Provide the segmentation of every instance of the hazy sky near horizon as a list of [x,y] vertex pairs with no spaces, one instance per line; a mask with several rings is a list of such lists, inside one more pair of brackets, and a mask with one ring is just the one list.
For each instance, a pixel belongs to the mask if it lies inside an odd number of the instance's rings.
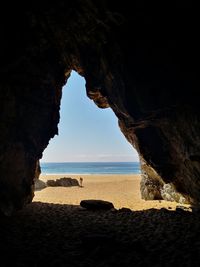
[[86,96],[85,81],[83,77],[79,76],[76,72],[72,72],[67,84],[63,89],[63,93],[61,103],[59,130],[59,135],[53,138],[44,152],[41,162],[111,162],[138,161],[138,157],[137,153],[124,137],[119,128],[116,116],[110,108],[104,109],[99,108]]

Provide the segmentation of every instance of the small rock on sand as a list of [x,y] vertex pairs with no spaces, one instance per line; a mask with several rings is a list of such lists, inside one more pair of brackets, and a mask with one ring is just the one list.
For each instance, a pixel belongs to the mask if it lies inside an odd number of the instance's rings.
[[132,211],[132,210],[128,208],[123,207],[119,209],[118,212],[121,212],[124,213],[122,212],[127,213],[131,213]]
[[114,209],[114,205],[110,202],[109,201],[97,200],[83,200],[80,202],[80,206],[89,210],[109,210]]

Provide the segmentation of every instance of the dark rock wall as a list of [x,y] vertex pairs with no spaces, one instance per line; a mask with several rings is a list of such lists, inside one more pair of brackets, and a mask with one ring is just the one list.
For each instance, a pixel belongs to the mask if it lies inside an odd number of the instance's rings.
[[126,137],[138,151],[143,159],[161,176],[164,182],[173,183],[178,191],[189,196],[197,202],[200,201],[199,191],[200,187],[199,175],[200,171],[199,161],[200,157],[200,116],[198,96],[199,72],[199,49],[198,32],[199,16],[189,4],[180,6],[174,3],[174,8],[167,9],[161,6],[149,6],[143,1],[133,7],[129,2],[84,0],[64,1],[59,0],[53,3],[34,1],[34,4],[23,4],[17,3],[13,6],[1,6],[0,27],[2,35],[0,54],[0,104],[0,207],[3,212],[8,214],[32,200],[33,194],[33,185],[37,161],[42,157],[42,153],[51,138],[58,132],[57,125],[59,121],[59,110],[62,87],[73,69],[85,77],[87,94],[100,107],[104,108],[110,106],[118,117],[120,128]]
[[57,126],[59,119],[59,109],[61,94],[61,89],[64,82],[64,78],[63,69],[58,62],[57,49],[49,45],[42,35],[42,25],[38,25],[34,20],[33,16],[30,12],[21,10],[14,6],[9,8],[5,8],[1,23],[1,27],[5,31],[1,43],[2,48],[0,52],[1,56],[0,70],[1,74],[0,93],[1,108],[0,117],[0,205],[2,212],[9,214],[15,209],[21,207],[26,203],[31,201],[33,196],[33,181],[35,177],[35,171],[37,168],[37,160],[42,157],[42,153],[48,143],[49,139],[55,135],[58,131]]

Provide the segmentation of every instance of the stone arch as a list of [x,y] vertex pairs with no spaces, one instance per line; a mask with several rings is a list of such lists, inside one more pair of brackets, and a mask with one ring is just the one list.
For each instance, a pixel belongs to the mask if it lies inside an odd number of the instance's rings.
[[198,78],[199,68],[195,63],[199,61],[199,41],[194,33],[198,23],[198,15],[183,5],[182,10],[158,13],[154,7],[151,13],[144,2],[141,7],[136,6],[134,10],[128,3],[115,3],[116,1],[77,0],[64,2],[60,0],[54,3],[42,4],[36,1],[28,6],[18,4],[12,7],[2,6],[1,27],[3,35],[0,52],[1,59],[0,68],[1,72],[0,95],[1,104],[0,125],[0,208],[6,214],[10,214],[14,210],[20,208],[32,199],[32,190],[37,162],[40,157],[50,138],[56,134],[59,117],[59,109],[62,85],[66,82],[71,69],[75,70],[86,79],[86,87],[88,96],[99,106],[109,105],[113,110],[118,118],[120,127],[126,137],[135,147],[145,162],[159,174],[165,182],[172,182],[179,192],[189,196],[198,203],[200,186],[199,180],[200,168],[199,162],[200,140],[200,115],[197,95],[199,82]]

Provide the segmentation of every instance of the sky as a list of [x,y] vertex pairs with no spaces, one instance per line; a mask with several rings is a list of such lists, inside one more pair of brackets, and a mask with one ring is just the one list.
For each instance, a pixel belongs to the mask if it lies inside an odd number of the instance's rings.
[[73,71],[67,83],[64,87],[61,103],[60,117],[60,121],[58,126],[59,130],[59,135],[50,140],[50,143],[43,153],[43,157],[41,162],[129,162],[138,161],[138,156],[136,151],[125,138],[119,128],[117,118],[114,113],[110,108],[105,109],[101,109],[96,106],[93,101],[86,96],[85,82],[84,78],[80,76],[75,72]]

